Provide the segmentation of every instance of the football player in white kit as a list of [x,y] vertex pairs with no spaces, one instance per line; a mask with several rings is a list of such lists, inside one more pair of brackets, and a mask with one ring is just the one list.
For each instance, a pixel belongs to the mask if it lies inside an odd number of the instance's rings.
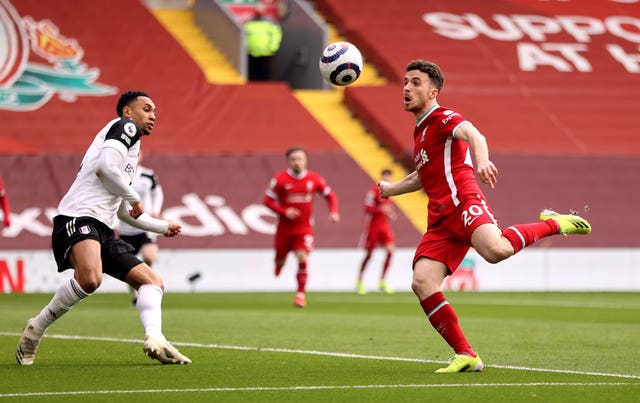
[[[155,218],[159,218],[164,200],[164,191],[158,179],[156,172],[152,169],[142,165],[143,153],[141,149],[140,151],[135,172],[132,181],[132,185],[134,189],[139,195],[146,213]],[[144,230],[120,221],[117,231],[121,239],[131,245],[134,249],[134,254],[139,255],[143,262],[152,267],[158,253],[157,234],[149,231]],[[132,297],[132,305],[135,306],[137,302],[137,291],[133,288],[129,286]]]
[[128,91],[120,96],[116,108],[118,118],[112,120],[101,129],[87,151],[75,180],[58,206],[58,215],[53,219],[52,246],[59,272],[69,269],[74,269],[73,277],[61,285],[49,303],[36,317],[28,319],[16,350],[16,360],[21,365],[32,365],[42,336],[48,327],[79,302],[93,293],[101,285],[103,273],[109,274],[138,290],[137,308],[145,333],[143,348],[144,354],[165,364],[188,364],[192,362],[167,341],[162,331],[162,317],[161,304],[163,293],[163,283],[161,277],[133,254],[133,248],[122,240],[116,239],[113,228],[117,217],[122,221],[139,228],[172,237],[180,233],[181,227],[176,222],[157,219],[145,213],[140,197],[130,184],[137,163],[141,137],[151,133],[156,119],[156,106],[144,91]]

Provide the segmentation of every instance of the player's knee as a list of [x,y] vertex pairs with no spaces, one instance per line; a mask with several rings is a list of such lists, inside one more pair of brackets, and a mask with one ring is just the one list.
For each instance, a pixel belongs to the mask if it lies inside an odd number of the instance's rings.
[[148,284],[151,284],[161,288],[163,291],[164,289],[164,285],[162,277],[160,275],[153,271],[152,270],[149,274]]
[[496,246],[487,247],[480,250],[476,250],[483,258],[485,260],[489,263],[494,264],[499,263],[507,258],[512,254],[504,248],[502,248],[498,245],[494,245]]
[[90,294],[94,292],[98,289],[101,284],[102,280],[102,275],[85,275],[83,276],[79,276],[76,280],[82,289],[85,293]]
[[411,287],[414,293],[420,298],[430,295],[438,290],[440,285],[436,283],[428,277],[422,276],[414,276],[412,280]]

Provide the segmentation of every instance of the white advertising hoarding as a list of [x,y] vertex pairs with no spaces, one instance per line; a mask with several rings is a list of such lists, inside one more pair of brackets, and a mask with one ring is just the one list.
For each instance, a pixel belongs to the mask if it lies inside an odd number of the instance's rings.
[[[477,291],[640,291],[640,249],[634,248],[569,248],[545,249],[533,247],[495,265],[488,264],[473,251],[467,256],[475,262],[473,273],[477,282]],[[162,275],[167,292],[204,292],[295,291],[296,262],[292,254],[278,279],[273,276],[273,251],[269,249],[230,249],[222,250],[200,249],[166,249],[160,251],[154,269]],[[0,251],[0,292],[48,293],[55,291],[60,283],[73,273],[69,270],[61,274],[57,273],[51,251]],[[364,251],[357,249],[317,249],[310,255],[308,291],[353,291]],[[401,247],[395,254],[388,272],[387,279],[396,291],[411,291],[411,265],[414,249]],[[377,250],[368,264],[364,283],[371,291],[376,289],[384,256],[383,250]],[[128,288],[122,283],[105,275],[100,292],[126,292]],[[451,289],[458,289],[458,284],[452,280]]]

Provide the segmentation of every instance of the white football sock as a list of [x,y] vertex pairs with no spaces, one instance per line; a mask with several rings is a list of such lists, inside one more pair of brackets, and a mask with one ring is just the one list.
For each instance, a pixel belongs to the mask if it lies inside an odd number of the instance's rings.
[[43,334],[49,326],[67,312],[79,302],[91,294],[84,291],[73,276],[69,281],[65,281],[59,288],[47,306],[36,316],[34,325],[35,325],[34,333],[39,336]]
[[155,285],[149,284],[145,284],[139,287],[136,307],[139,313],[140,319],[145,331],[145,335],[149,336],[161,342],[167,341],[162,332],[162,316],[161,305],[163,294],[163,292],[161,288]]

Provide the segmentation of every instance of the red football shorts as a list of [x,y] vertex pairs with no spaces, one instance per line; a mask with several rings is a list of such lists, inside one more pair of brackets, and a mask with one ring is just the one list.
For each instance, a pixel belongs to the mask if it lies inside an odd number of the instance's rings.
[[308,254],[312,250],[314,238],[312,234],[292,234],[276,233],[275,238],[275,243],[276,259],[285,259],[289,252],[299,250],[305,250]]
[[386,245],[395,242],[394,236],[389,226],[373,226],[369,228],[369,229],[364,240],[364,248],[368,250],[374,249],[378,245]]
[[450,273],[454,272],[460,264],[471,246],[471,235],[478,226],[488,223],[498,225],[490,206],[481,194],[469,196],[462,200],[453,212],[443,219],[429,227],[417,248],[413,261],[414,266],[419,258],[424,257],[444,263],[447,267]]

